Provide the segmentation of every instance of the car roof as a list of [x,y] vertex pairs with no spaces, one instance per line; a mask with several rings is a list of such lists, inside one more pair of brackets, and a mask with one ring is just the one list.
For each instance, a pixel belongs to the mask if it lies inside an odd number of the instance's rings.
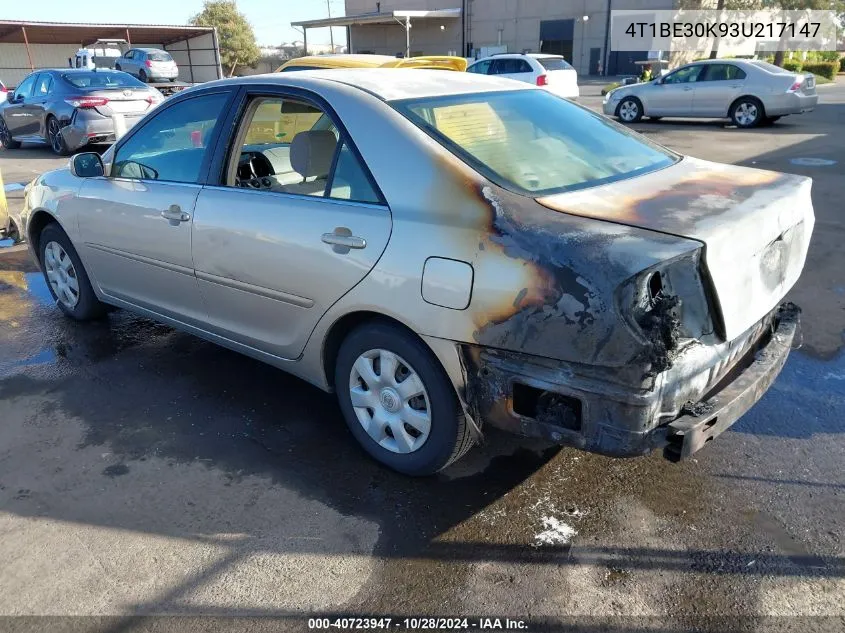
[[207,86],[226,84],[250,84],[259,83],[297,86],[317,91],[326,82],[340,83],[354,87],[388,101],[393,100],[501,91],[536,89],[532,84],[514,81],[494,76],[426,69],[380,68],[337,68],[339,69],[307,70],[291,73],[275,73],[220,80],[203,84]]
[[142,47],[134,47],[133,50],[136,50],[144,52],[168,52],[163,49],[158,48]]
[[325,55],[307,56],[288,60],[281,66],[297,66],[324,65],[334,67],[377,67],[383,64],[398,59],[394,56],[370,54],[329,54]]

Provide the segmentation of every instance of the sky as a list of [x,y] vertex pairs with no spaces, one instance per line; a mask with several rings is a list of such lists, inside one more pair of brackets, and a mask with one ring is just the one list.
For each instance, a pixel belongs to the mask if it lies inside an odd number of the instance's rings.
[[[124,23],[182,25],[202,9],[203,0],[143,0],[139,2],[94,2],[95,11],[80,11],[80,3],[63,0],[39,0],[34,4],[1,0],[3,19],[32,21]],[[304,20],[325,18],[327,14],[327,0],[236,0],[238,8],[246,17],[253,27],[259,45],[274,45],[302,39],[301,33],[290,26],[290,22]],[[329,44],[329,29],[308,29],[308,43]],[[332,16],[344,15],[344,0],[329,0]],[[345,29],[336,27],[333,31],[335,44],[345,44]]]

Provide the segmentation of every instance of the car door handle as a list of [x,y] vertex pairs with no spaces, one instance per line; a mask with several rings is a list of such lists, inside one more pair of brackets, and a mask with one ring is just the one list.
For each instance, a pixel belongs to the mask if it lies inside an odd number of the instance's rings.
[[685,87],[684,86],[683,91],[690,91],[694,89],[691,87]]
[[190,214],[181,210],[180,206],[173,204],[167,210],[162,210],[160,214],[162,218],[167,219],[171,224],[176,225],[182,222],[186,222],[190,220]]
[[741,83],[736,85],[732,85],[731,88],[734,89],[738,89],[742,87]]
[[324,233],[321,238],[324,243],[349,249],[362,249],[366,247],[366,240],[360,237],[351,235],[346,235],[338,233]]

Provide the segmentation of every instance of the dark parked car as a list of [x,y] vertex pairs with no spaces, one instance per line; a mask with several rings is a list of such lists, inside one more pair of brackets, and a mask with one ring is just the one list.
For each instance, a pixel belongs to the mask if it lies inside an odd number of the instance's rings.
[[0,106],[0,145],[8,149],[17,149],[22,142],[47,141],[57,155],[65,155],[90,143],[106,143],[115,141],[115,124],[113,115],[123,115],[127,130],[163,100],[161,93],[124,72],[107,70],[69,69],[36,71],[25,78]]

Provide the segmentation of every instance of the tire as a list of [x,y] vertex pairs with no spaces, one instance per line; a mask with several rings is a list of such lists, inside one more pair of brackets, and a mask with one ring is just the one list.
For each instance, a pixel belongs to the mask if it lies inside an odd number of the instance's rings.
[[122,69],[120,65],[118,64],[115,65],[115,70],[117,71],[121,71]]
[[172,83],[176,82],[178,78],[171,78],[168,80]]
[[6,149],[18,149],[21,147],[21,143],[13,140],[12,136],[1,114],[0,117],[0,146]]
[[734,125],[740,128],[747,129],[757,126],[765,118],[765,114],[763,106],[761,102],[755,98],[751,97],[742,97],[733,104],[730,111],[730,117]]
[[[463,456],[474,444],[474,437],[460,408],[453,386],[437,359],[422,341],[400,328],[391,324],[374,322],[360,326],[349,334],[340,347],[335,368],[334,382],[341,410],[352,434],[368,454],[377,461],[403,474],[414,476],[431,475],[443,469]],[[391,355],[395,368],[391,377],[381,376]],[[357,394],[356,401],[367,406],[353,407],[353,391]],[[424,420],[427,413],[429,430],[426,436]],[[365,422],[372,430],[373,436],[364,427]],[[406,400],[406,394],[418,394]],[[413,412],[407,417],[403,416],[404,411]],[[408,425],[402,420],[410,420],[414,424]]]
[[139,79],[142,83],[148,83],[148,77],[145,71],[140,69],[138,77]]
[[[98,300],[91,285],[87,274],[69,238],[59,225],[54,222],[49,224],[43,229],[38,238],[38,253],[43,275],[49,290],[59,308],[69,317],[79,321],[93,320],[103,317],[107,311],[107,306]],[[73,284],[68,279],[75,279],[77,292],[73,293]],[[58,271],[65,270],[63,277]]]
[[624,97],[617,106],[616,115],[618,119],[626,123],[636,123],[642,120],[643,114],[643,109],[641,101],[635,97]]
[[47,120],[47,140],[53,153],[59,156],[66,156],[70,154],[70,152],[67,147],[61,134],[61,127],[58,121],[55,117],[50,116]]

